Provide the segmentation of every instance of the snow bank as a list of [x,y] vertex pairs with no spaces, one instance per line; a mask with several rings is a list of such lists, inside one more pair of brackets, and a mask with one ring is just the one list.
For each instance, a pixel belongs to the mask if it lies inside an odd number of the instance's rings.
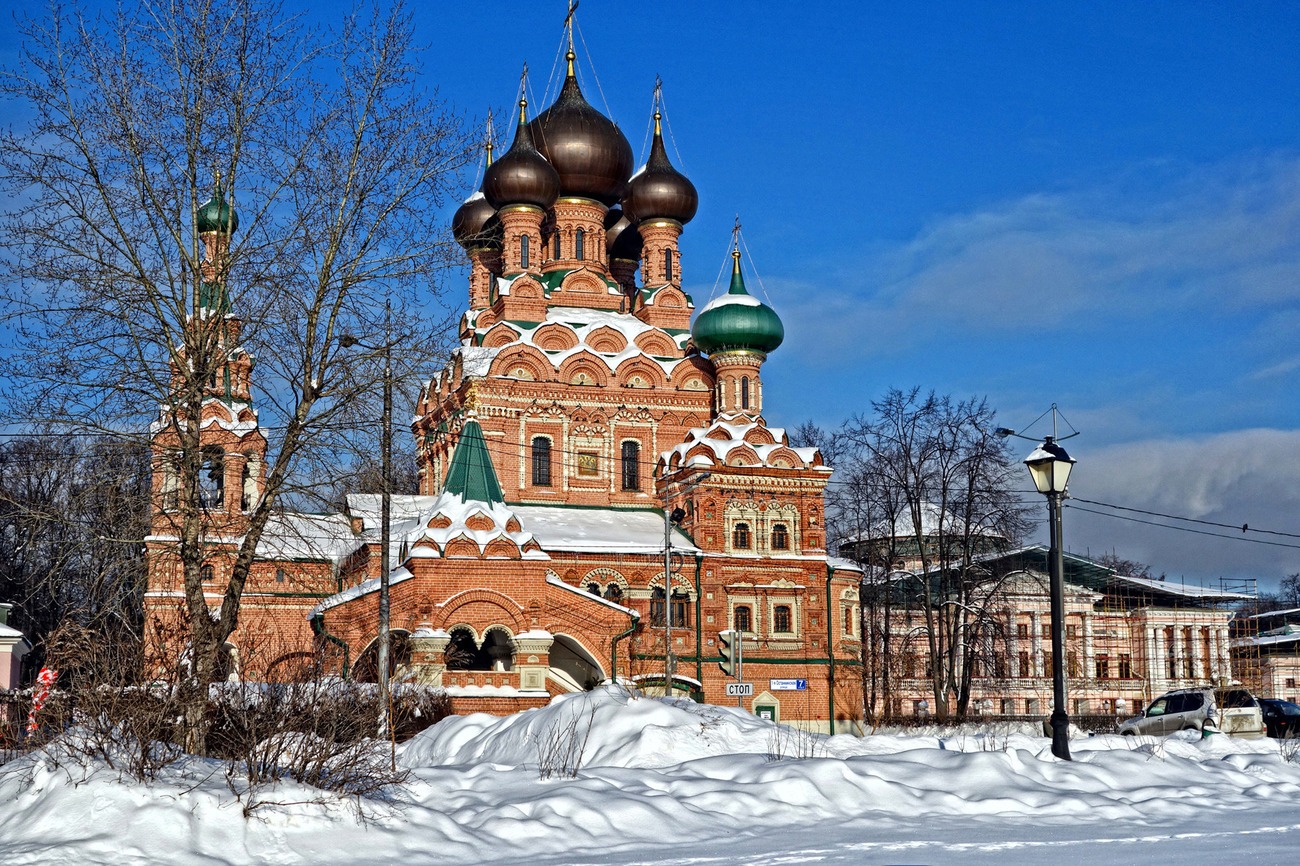
[[[1300,763],[1288,763],[1277,741],[1177,735],[1167,738],[1080,737],[1072,741],[1074,763],[1055,760],[1047,738],[995,729],[943,735],[884,734],[862,738],[813,736],[762,721],[733,708],[643,698],[614,688],[556,699],[547,707],[504,718],[481,715],[447,718],[399,749],[399,760],[413,777],[398,808],[378,809],[367,824],[358,824],[344,801],[303,804],[318,795],[288,784],[267,795],[286,804],[245,818],[216,765],[191,759],[177,763],[152,787],[126,782],[101,767],[78,778],[31,757],[5,767],[0,779],[0,845],[7,865],[62,862],[199,864],[424,863],[564,864],[597,863],[863,862],[868,859],[1033,863],[1065,856],[1076,862],[1132,862],[1170,854],[1195,852],[1202,836],[1232,836],[1219,850],[1293,851],[1300,836],[1293,809],[1300,791]],[[538,770],[559,743],[581,757],[575,773],[542,780]]]

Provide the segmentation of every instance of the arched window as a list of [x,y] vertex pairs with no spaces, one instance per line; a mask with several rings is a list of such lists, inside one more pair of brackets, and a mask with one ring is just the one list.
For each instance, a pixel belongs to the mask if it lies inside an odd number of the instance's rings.
[[616,583],[611,583],[606,589],[604,595],[605,599],[615,603],[621,604],[623,599],[623,592],[620,586]]
[[255,507],[257,499],[257,478],[259,466],[256,454],[246,454],[242,469],[241,486],[241,510],[250,511]]
[[215,574],[213,566],[209,564],[206,564],[201,567],[200,573],[201,581],[206,582],[212,582],[215,578]]
[[790,605],[775,605],[773,612],[773,632],[783,634],[792,633],[792,614]]
[[789,550],[789,535],[788,530],[785,524],[778,523],[773,526],[771,537],[771,546],[773,550]]
[[529,235],[525,234],[520,237],[520,265],[521,269],[527,269],[529,266],[529,243],[530,239]]
[[651,597],[649,611],[649,618],[651,626],[657,626],[662,627],[664,624],[664,602],[665,594],[662,587],[654,587],[651,592]]
[[674,267],[673,260],[673,251],[670,249],[664,249],[664,266],[665,282],[673,282],[673,271]]
[[561,256],[561,239],[560,232],[557,230],[553,236],[553,259],[559,259]]
[[672,594],[671,614],[673,627],[686,627],[687,625],[689,610],[689,595],[683,591],[679,590],[674,590]]
[[580,228],[575,231],[575,258],[582,261],[585,257],[585,231]]
[[547,437],[537,436],[532,439],[532,482],[534,486],[545,487],[551,486],[551,442]]
[[738,631],[747,632],[752,632],[752,609],[747,605],[737,605],[733,611],[733,628]]
[[741,378],[741,409],[747,409],[750,407],[750,379],[746,376]]
[[597,582],[592,582],[587,585],[587,592],[598,597],[602,595],[602,586]]
[[221,448],[214,446],[203,448],[199,482],[200,507],[211,509],[221,509],[224,504],[224,453]]
[[625,441],[621,447],[622,489],[631,491],[640,490],[639,465],[639,458],[640,444],[635,441]]
[[733,530],[733,547],[739,549],[749,549],[751,545],[750,538],[750,529],[748,523],[737,523]]

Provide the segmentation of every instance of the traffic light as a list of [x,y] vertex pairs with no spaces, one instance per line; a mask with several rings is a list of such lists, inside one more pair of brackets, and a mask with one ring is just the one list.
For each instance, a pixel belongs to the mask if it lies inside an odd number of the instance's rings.
[[737,646],[740,640],[740,633],[731,629],[718,632],[718,645],[721,658],[719,666],[722,671],[729,676],[736,677],[737,655]]

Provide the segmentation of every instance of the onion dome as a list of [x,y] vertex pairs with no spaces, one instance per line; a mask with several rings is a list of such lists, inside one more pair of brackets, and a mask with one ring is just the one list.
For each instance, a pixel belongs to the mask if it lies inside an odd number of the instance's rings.
[[697,317],[692,328],[692,337],[696,346],[704,353],[711,354],[729,350],[746,350],[770,353],[780,346],[784,338],[784,328],[775,311],[752,296],[746,290],[740,268],[740,252],[734,249],[731,285],[728,293],[708,304]]
[[593,199],[607,206],[618,203],[633,167],[632,149],[627,139],[614,123],[591,106],[583,96],[574,73],[574,55],[571,50],[567,53],[568,73],[560,94],[555,103],[536,117],[530,125],[539,150],[559,174],[561,195]]
[[605,220],[606,234],[606,250],[610,258],[623,259],[635,261],[640,259],[643,245],[643,240],[637,228],[622,210],[616,207],[610,209]]
[[237,231],[239,223],[237,214],[225,199],[223,190],[219,181],[216,190],[210,199],[199,207],[196,217],[197,230],[200,234],[217,233],[232,235]]
[[624,203],[627,210],[639,220],[672,219],[684,225],[695,216],[698,205],[698,194],[692,182],[672,166],[667,157],[661,130],[661,113],[657,109],[654,114],[654,135],[650,154],[647,163],[628,183]]
[[487,201],[483,193],[478,191],[468,198],[453,215],[452,230],[456,241],[467,250],[497,245],[500,241],[499,234],[489,230],[488,223],[493,220],[499,228],[499,221],[495,221],[496,211]]
[[546,210],[554,204],[560,191],[560,179],[555,170],[535,147],[530,127],[526,119],[527,99],[521,99],[519,121],[515,138],[509,150],[486,170],[482,190],[488,204],[495,209],[510,205],[531,205]]
[[[499,221],[495,219],[496,213],[480,189],[473,194],[457,209],[452,219],[452,230],[456,241],[466,250],[499,245],[500,241]],[[486,156],[486,167],[490,169],[493,163],[493,144],[489,141],[485,144]],[[492,232],[489,222],[496,224],[497,232]]]

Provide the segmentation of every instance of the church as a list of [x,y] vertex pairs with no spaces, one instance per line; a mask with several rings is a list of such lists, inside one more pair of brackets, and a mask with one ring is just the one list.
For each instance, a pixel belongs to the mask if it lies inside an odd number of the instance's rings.
[[[697,189],[668,159],[657,101],[649,157],[638,170],[624,132],[583,97],[570,44],[565,81],[555,103],[535,115],[521,98],[512,145],[495,159],[489,144],[482,184],[455,213],[451,229],[470,262],[467,305],[450,363],[422,386],[411,426],[418,452],[419,492],[391,496],[389,551],[393,677],[446,690],[457,712],[512,713],[615,678],[647,692],[742,706],[760,716],[820,731],[859,731],[862,712],[860,568],[826,552],[824,488],[832,474],[815,448],[792,446],[783,428],[768,425],[761,368],[785,337],[778,314],[748,291],[737,247],[728,290],[699,310],[684,289],[678,238],[697,212]],[[360,679],[375,678],[383,526],[379,494],[352,495],[340,515],[278,513],[266,527],[229,649],[229,677],[276,679],[310,667]],[[267,471],[266,441],[258,427],[251,359],[238,347],[240,322],[222,292],[211,292],[207,309],[226,318],[228,362],[206,393],[201,422],[210,556],[204,586],[217,595]],[[166,423],[154,433],[154,525],[148,543],[147,620],[166,624],[180,590],[168,505],[178,485],[165,455],[176,446]],[[238,217],[219,192],[197,215],[209,263],[218,262]],[[741,674],[753,693],[729,697],[720,632],[740,632]]]

